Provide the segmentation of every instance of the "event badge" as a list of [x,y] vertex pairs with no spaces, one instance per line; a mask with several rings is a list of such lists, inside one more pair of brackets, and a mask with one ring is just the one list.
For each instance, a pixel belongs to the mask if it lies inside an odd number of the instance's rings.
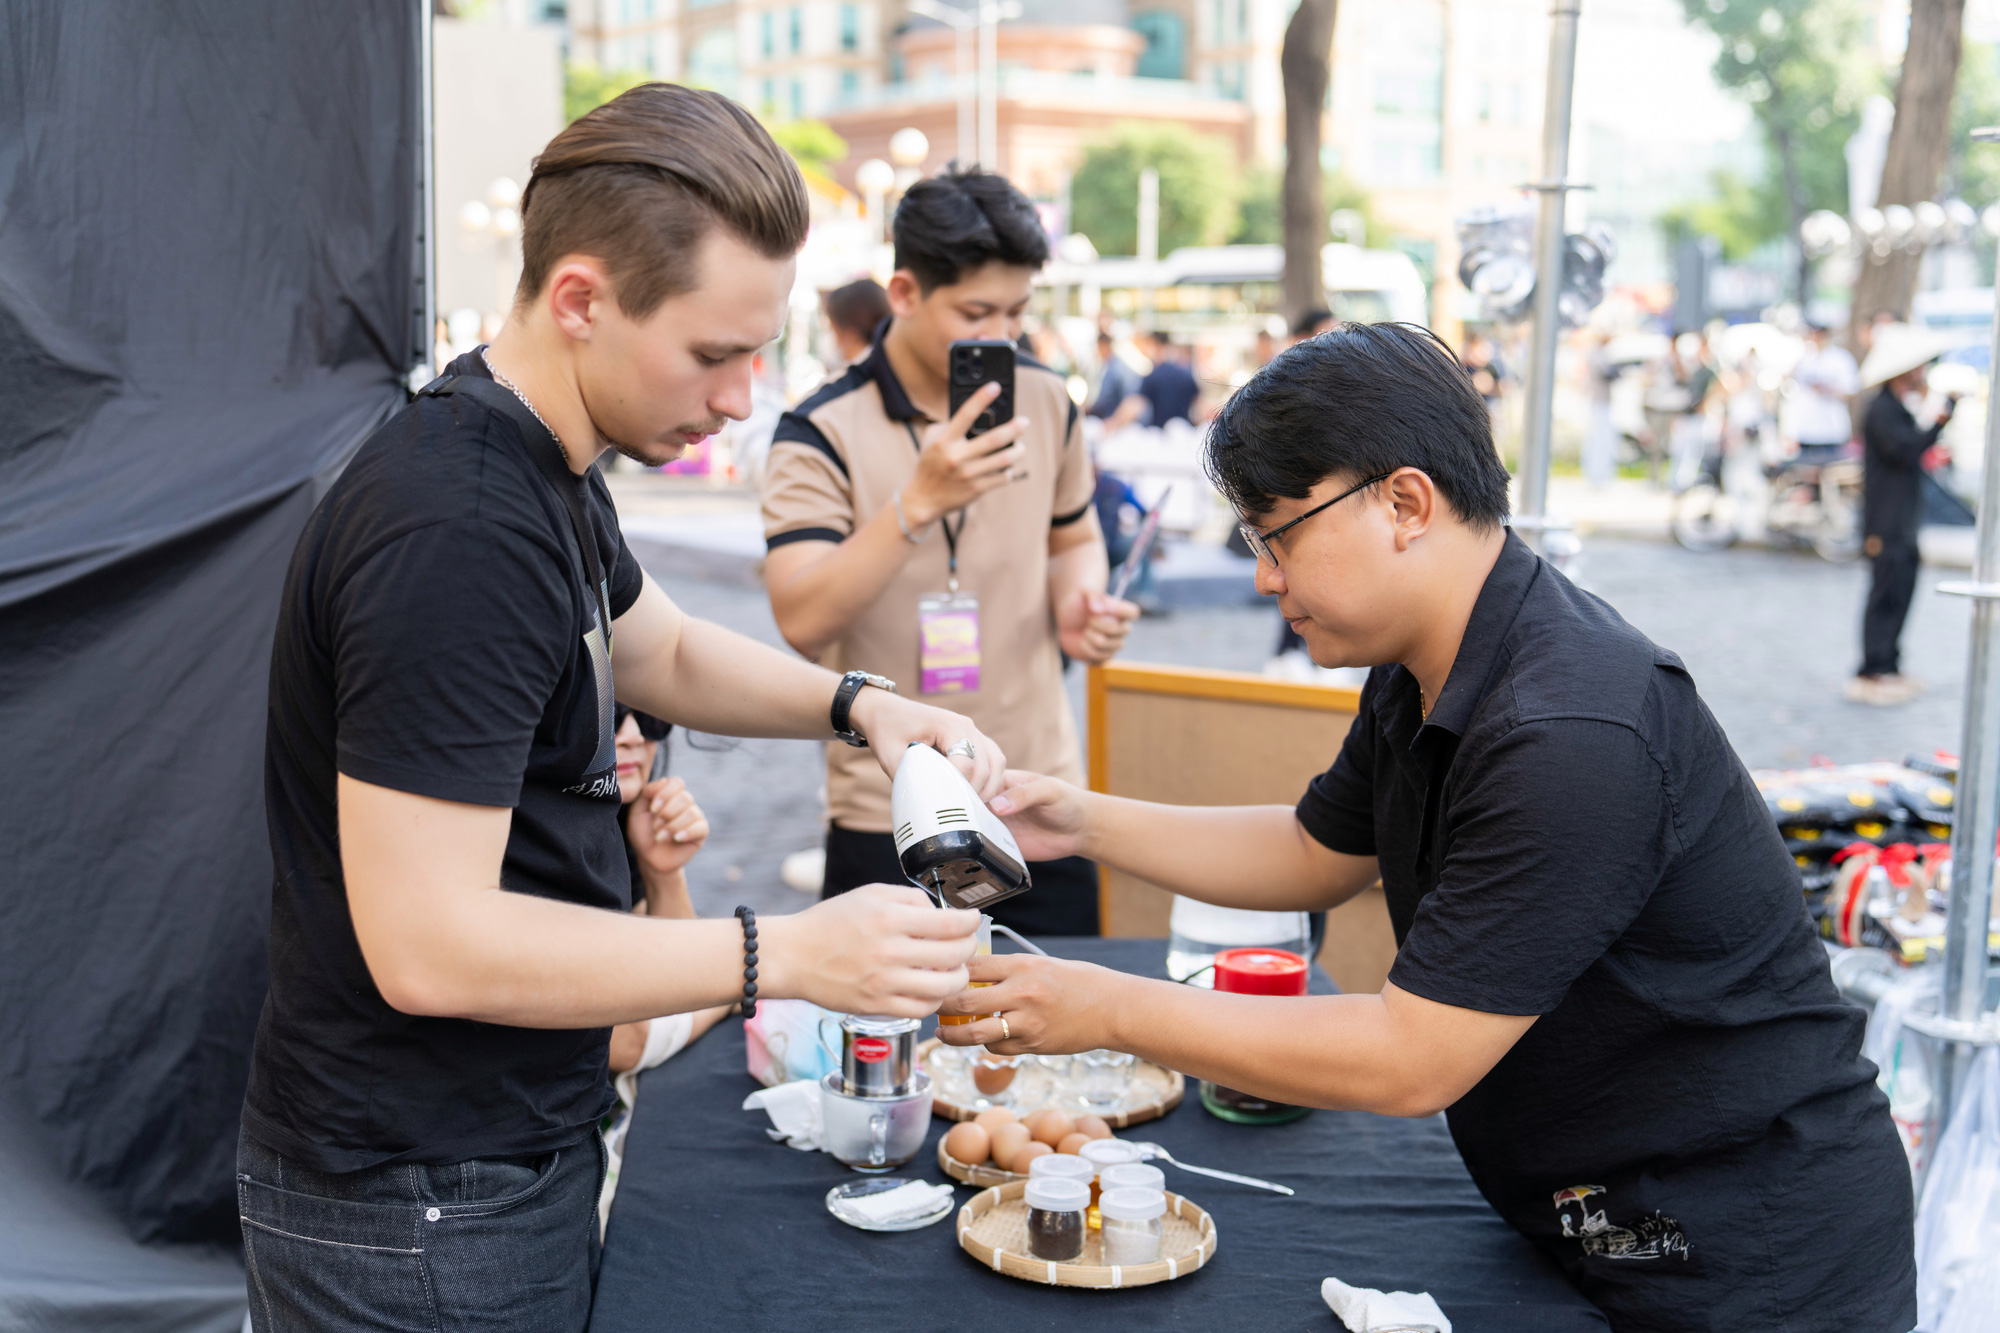
[[924,595],[919,599],[920,694],[972,693],[980,689],[980,646],[978,602],[975,595],[959,592]]

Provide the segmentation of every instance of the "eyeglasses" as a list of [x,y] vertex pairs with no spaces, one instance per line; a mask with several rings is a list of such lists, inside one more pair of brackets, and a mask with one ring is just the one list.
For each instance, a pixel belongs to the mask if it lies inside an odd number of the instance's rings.
[[1269,561],[1275,569],[1279,563],[1271,543],[1278,537],[1297,525],[1353,495],[1389,478],[1394,473],[1383,473],[1368,478],[1331,499],[1272,529],[1261,532],[1247,524],[1239,524],[1239,529],[1247,544],[1258,559]]

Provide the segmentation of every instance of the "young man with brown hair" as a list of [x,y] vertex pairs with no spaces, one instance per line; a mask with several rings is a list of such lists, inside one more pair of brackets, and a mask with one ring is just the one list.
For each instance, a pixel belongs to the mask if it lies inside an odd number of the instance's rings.
[[275,869],[270,993],[260,1022],[239,1150],[239,1202],[256,1330],[503,1327],[582,1330],[593,1294],[611,1025],[764,996],[800,996],[839,1010],[920,1016],[963,981],[977,914],[939,911],[913,888],[880,886],[792,917],[701,921],[634,916],[617,821],[614,703],[703,730],[741,735],[866,737],[887,765],[919,741],[957,752],[976,787],[996,791],[1004,756],[966,719],[824,671],[684,615],[632,560],[595,461],[608,448],[657,465],[749,410],[751,357],[780,330],[808,215],[797,170],[749,115],[718,95],[651,83],[579,119],[548,145],[524,196],[524,267],[513,316],[494,345],[465,355],[366,443],[307,524],[288,575],[273,655],[265,780]]
[[[1107,560],[1093,508],[1094,478],[1077,414],[1060,376],[1024,355],[1016,356],[1013,419],[975,437],[967,432],[995,392],[989,384],[954,414],[948,410],[948,357],[956,339],[1018,339],[1032,281],[1050,251],[1033,205],[1003,177],[973,169],[920,181],[906,193],[894,218],[895,271],[887,288],[892,314],[865,358],[785,414],[775,433],[763,487],[769,594],[780,631],[799,652],[842,669],[884,670],[963,711],[1002,741],[1015,760],[1081,779],[1077,741],[1061,677],[1061,654],[1095,664],[1115,655],[1138,608],[1106,596]],[[828,761],[829,828],[823,894],[829,899],[858,885],[901,876],[891,834],[890,787],[879,768],[844,746],[831,746]],[[1032,867],[1035,891],[999,905],[994,915],[1017,930],[1092,935],[1097,931],[1096,873],[1089,862],[1070,856]]]

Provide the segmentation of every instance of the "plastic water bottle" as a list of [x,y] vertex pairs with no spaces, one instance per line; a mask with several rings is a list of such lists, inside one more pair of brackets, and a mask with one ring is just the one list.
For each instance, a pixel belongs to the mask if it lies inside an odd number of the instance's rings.
[[1211,966],[1217,953],[1225,949],[1244,946],[1278,947],[1310,958],[1308,913],[1302,912],[1269,912],[1215,906],[1177,895],[1171,911],[1166,967],[1169,979],[1212,989]]

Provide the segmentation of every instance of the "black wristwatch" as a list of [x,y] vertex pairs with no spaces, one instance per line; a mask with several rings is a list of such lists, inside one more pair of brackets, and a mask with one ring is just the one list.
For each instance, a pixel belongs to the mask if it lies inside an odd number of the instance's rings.
[[862,687],[871,686],[895,693],[897,689],[895,682],[883,676],[857,670],[845,673],[834,695],[830,717],[835,736],[851,746],[866,747],[869,741],[849,726],[849,718],[852,702]]

